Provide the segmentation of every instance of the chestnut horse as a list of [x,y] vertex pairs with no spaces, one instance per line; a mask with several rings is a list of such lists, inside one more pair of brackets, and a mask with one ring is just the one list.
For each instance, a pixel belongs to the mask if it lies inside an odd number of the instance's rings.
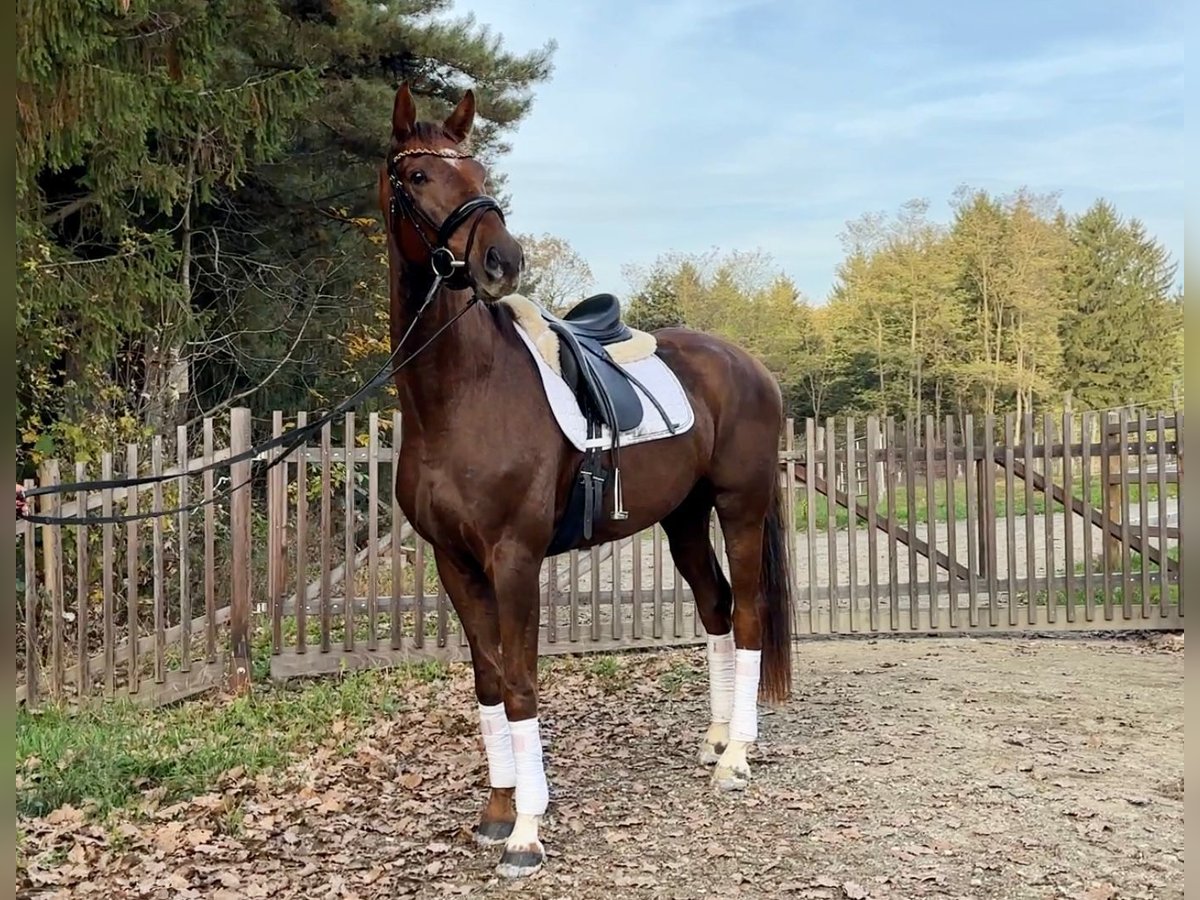
[[[404,84],[395,97],[390,151],[379,175],[380,202],[388,234],[392,350],[408,337],[394,378],[405,427],[396,469],[396,500],[417,533],[432,546],[439,575],[469,642],[491,791],[474,834],[481,844],[506,843],[497,872],[511,878],[536,872],[546,857],[537,831],[549,799],[538,720],[539,573],[583,458],[557,426],[534,360],[518,334],[511,309],[497,301],[517,290],[524,265],[523,249],[506,229],[500,206],[485,194],[486,169],[465,150],[476,109],[470,90],[442,124],[417,120],[413,96]],[[744,789],[750,776],[746,749],[757,738],[757,700],[783,701],[791,690],[789,577],[777,455],[783,415],[779,385],[759,361],[722,339],[683,328],[657,330],[657,353],[677,375],[695,411],[694,425],[680,434],[620,449],[628,517],[602,518],[585,547],[626,537],[661,521],[677,568],[690,586],[707,636],[711,722],[698,750],[720,790]],[[709,541],[709,521],[715,507],[726,541],[732,587]],[[412,346],[428,347],[408,365]]]

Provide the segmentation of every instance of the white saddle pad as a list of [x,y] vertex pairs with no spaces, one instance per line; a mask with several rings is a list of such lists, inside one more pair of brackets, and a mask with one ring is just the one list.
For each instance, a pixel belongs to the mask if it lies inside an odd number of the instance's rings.
[[[684,433],[694,425],[694,410],[675,373],[656,354],[646,358],[619,365],[649,391],[676,427],[672,432],[654,404],[635,383],[634,389],[642,403],[643,419],[638,428],[620,435],[619,446],[648,442]],[[518,321],[517,330],[537,366],[553,414],[564,436],[580,451],[592,447],[605,448],[611,446],[611,434],[605,427],[601,436],[588,441],[587,424],[579,405],[566,381],[548,365],[525,330]]]

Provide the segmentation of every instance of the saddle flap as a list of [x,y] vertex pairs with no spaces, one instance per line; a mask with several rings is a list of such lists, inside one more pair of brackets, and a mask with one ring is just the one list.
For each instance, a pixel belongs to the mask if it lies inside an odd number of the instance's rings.
[[549,325],[560,336],[560,352],[562,375],[578,398],[586,416],[596,418],[615,432],[629,431],[640,425],[644,414],[641,402],[634,388],[621,368],[609,359],[601,344],[594,340],[580,337],[556,321]]
[[591,374],[600,384],[610,400],[615,417],[615,431],[622,432],[631,430],[640,425],[644,414],[642,403],[629,379],[618,365],[614,363],[599,343],[580,338],[579,343],[584,349],[586,363],[590,364]]

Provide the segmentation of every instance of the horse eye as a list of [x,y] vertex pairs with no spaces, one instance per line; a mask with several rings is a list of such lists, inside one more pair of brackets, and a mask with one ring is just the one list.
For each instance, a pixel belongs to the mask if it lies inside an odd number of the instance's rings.
[[415,170],[410,177],[410,181],[414,184],[424,184],[427,180],[427,176],[422,170]]

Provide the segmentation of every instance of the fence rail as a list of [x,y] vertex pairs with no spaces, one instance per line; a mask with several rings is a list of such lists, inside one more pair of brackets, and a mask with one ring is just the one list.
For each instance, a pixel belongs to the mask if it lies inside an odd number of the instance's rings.
[[[1182,413],[1122,412],[1107,417],[1092,413],[935,421],[881,419],[789,422],[778,456],[786,503],[797,635],[1182,628]],[[466,639],[436,575],[432,550],[404,521],[390,490],[402,421],[373,414],[326,424],[319,437],[219,504],[124,525],[22,525],[18,530],[18,588],[25,606],[17,637],[17,700],[28,704],[119,695],[160,704],[219,684],[240,690],[255,677],[285,677],[410,660],[464,658]],[[704,638],[687,585],[675,570],[660,526],[623,541],[546,560],[542,574],[542,652],[565,653],[698,643]],[[57,515],[98,508],[105,513],[169,509],[242,482],[276,454],[196,474],[307,418],[305,413],[255,422],[246,409],[234,409],[226,421],[205,420],[197,433],[181,426],[169,446],[165,437],[69,469],[73,480],[165,473],[174,477],[153,487],[40,497],[39,509]],[[41,468],[42,484],[61,482],[66,465],[52,459]],[[710,534],[724,566],[721,529],[714,519]]]

